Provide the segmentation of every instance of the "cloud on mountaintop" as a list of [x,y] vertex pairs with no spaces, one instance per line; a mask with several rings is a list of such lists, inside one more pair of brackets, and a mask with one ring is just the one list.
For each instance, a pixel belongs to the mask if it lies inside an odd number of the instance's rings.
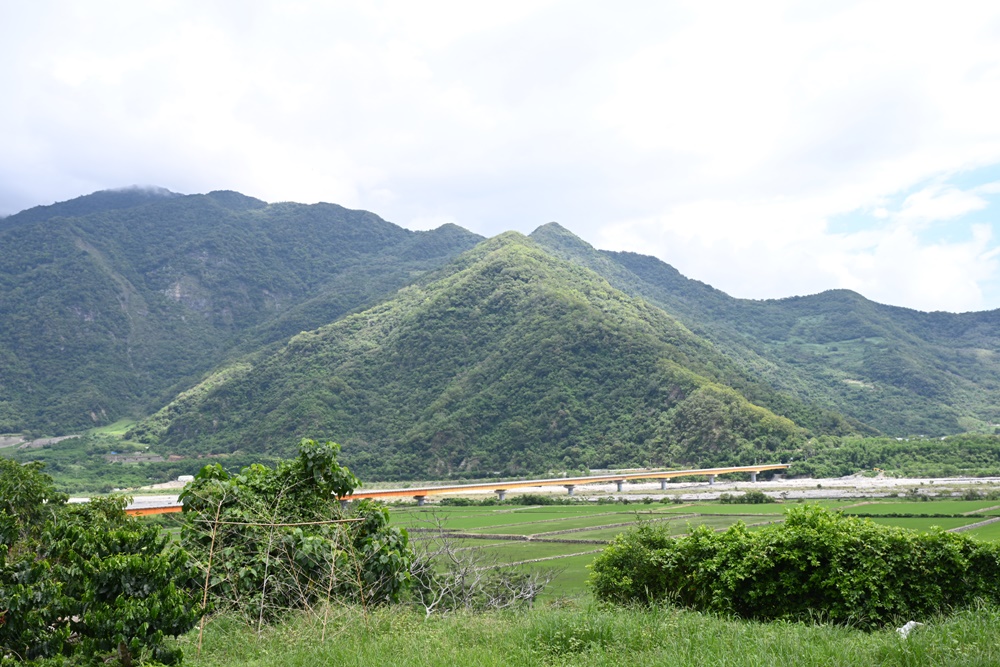
[[15,103],[0,106],[0,214],[127,183],[150,183],[183,192],[235,189],[266,200],[329,201],[369,209],[400,224],[422,228],[452,221],[484,234],[559,221],[598,246],[655,254],[691,276],[743,297],[778,297],[846,286],[879,301],[926,309],[964,310],[1000,306],[995,169],[1000,159],[1000,9],[986,2],[927,7],[892,1],[845,3],[654,3],[642,8],[566,2],[512,2],[485,7],[463,2],[330,4],[315,2],[216,4],[163,0],[155,3],[7,3],[0,11],[0,86]]

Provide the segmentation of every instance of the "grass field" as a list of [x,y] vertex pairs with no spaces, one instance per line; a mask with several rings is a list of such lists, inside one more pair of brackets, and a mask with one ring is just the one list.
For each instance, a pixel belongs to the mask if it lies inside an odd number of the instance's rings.
[[860,505],[843,509],[846,514],[888,514],[892,513],[907,514],[948,514],[981,513],[992,515],[1000,514],[1000,502],[993,500],[966,501],[962,500],[936,500],[923,502],[873,501]]
[[964,534],[983,540],[990,541],[995,541],[1000,540],[1000,522],[998,522],[978,528],[972,529]]
[[[663,522],[673,534],[681,534],[700,524],[720,531],[740,520],[750,525],[780,520],[788,505],[747,506],[714,504],[609,506],[582,502],[576,505],[528,507],[394,507],[391,513],[394,523],[411,528],[439,527],[461,533],[460,537],[446,537],[458,548],[479,554],[487,564],[547,559],[518,567],[554,567],[560,572],[531,610],[478,614],[455,613],[425,618],[419,609],[404,605],[364,609],[354,606],[332,606],[293,614],[274,626],[258,629],[229,616],[211,619],[205,631],[203,649],[199,655],[197,629],[175,641],[186,651],[184,664],[196,667],[351,665],[423,666],[452,665],[495,666],[548,665],[652,665],[753,667],[927,665],[963,667],[1000,665],[1000,609],[984,606],[946,616],[916,619],[925,624],[904,640],[893,629],[909,619],[900,619],[884,629],[869,632],[825,623],[761,622],[732,619],[672,608],[620,608],[595,603],[587,592],[588,567],[601,545],[558,542],[544,534],[557,530],[579,529],[558,538],[609,540],[640,519]],[[822,505],[874,514],[959,514],[983,510],[983,501],[900,502],[894,499],[852,507],[856,503],[829,501]],[[971,517],[881,517],[873,521],[922,530],[935,525],[950,528],[983,520]],[[1000,521],[969,533],[982,539],[1000,539]],[[418,549],[441,538],[440,534],[413,531],[410,536]],[[502,532],[523,540],[475,538]]]
[[110,435],[118,437],[123,437],[128,430],[136,424],[136,420],[124,418],[111,424],[90,429],[88,432],[92,434]]
[[948,530],[978,522],[981,519],[971,518],[964,519],[960,518],[931,518],[919,517],[915,518],[899,517],[873,517],[872,521],[884,525],[891,525],[898,526],[918,531],[926,532],[936,527]]
[[[752,526],[782,520],[782,515],[792,504],[739,505],[716,503],[600,505],[582,501],[573,505],[460,507],[436,506],[399,506],[392,509],[392,522],[408,528],[437,529],[460,532],[468,536],[482,533],[484,539],[465,537],[454,540],[456,546],[472,548],[484,561],[506,563],[546,559],[530,567],[550,567],[560,571],[541,599],[586,596],[587,567],[592,561],[600,544],[570,544],[554,541],[561,539],[607,542],[639,521],[663,522],[673,535],[683,535],[699,524],[721,531],[740,521]],[[980,500],[902,501],[894,498],[867,501],[849,500],[829,500],[815,503],[830,509],[863,514],[936,514],[955,515],[977,513],[998,505],[997,501]],[[981,518],[949,517],[873,517],[877,523],[924,531],[937,527],[947,530],[979,522]],[[999,522],[968,532],[970,536],[987,540],[1000,539]],[[414,531],[411,535],[417,547],[432,542],[432,533]],[[505,541],[489,539],[490,535],[523,536],[523,541]],[[1000,510],[991,510],[988,515],[999,514]]]
[[259,633],[233,619],[223,618],[208,623],[200,656],[197,630],[177,640],[185,653],[184,664],[193,667],[261,667],[273,665],[310,667],[314,665],[431,667],[460,665],[478,667],[668,665],[679,667],[842,667],[897,666],[986,667],[1000,664],[1000,612],[991,608],[960,612],[950,617],[921,619],[927,624],[903,640],[892,627],[873,632],[819,623],[763,623],[727,619],[669,608],[629,609],[570,602],[560,607],[542,605],[531,611],[474,615],[458,614],[429,617],[401,607],[386,607],[366,613],[354,607],[339,607],[296,615]]

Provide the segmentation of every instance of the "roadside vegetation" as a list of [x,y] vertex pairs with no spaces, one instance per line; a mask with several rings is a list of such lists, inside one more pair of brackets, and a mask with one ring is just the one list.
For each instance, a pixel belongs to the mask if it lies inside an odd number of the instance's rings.
[[645,524],[618,537],[594,562],[591,583],[598,599],[623,604],[668,602],[690,609],[759,620],[821,620],[868,629],[882,627],[904,618],[924,618],[968,607],[978,601],[1000,605],[1000,544],[983,542],[945,531],[918,532],[805,505],[788,510],[782,522],[751,531],[741,522],[721,534],[701,525],[679,540],[660,526]]
[[187,664],[193,667],[249,667],[333,665],[364,667],[452,667],[456,665],[481,667],[669,665],[673,667],[896,667],[984,667],[1000,664],[1000,610],[984,607],[929,619],[904,640],[892,627],[872,632],[832,624],[741,621],[661,606],[645,609],[612,607],[587,603],[563,603],[559,606],[543,606],[528,613],[453,614],[428,617],[402,606],[378,609],[366,616],[359,608],[338,608],[336,631],[322,636],[320,611],[296,615],[260,633],[229,619],[218,619],[206,628],[202,653],[196,656],[193,635],[182,638]]
[[66,505],[66,496],[58,493],[37,465],[22,466],[0,458],[0,665],[50,660],[49,664],[96,663],[111,657],[124,667],[142,660],[171,664],[181,661],[181,651],[165,644],[165,636],[187,633],[203,614],[194,593],[198,571],[187,555],[154,525],[143,524],[126,515],[124,497],[96,499],[84,504]]
[[[804,621],[739,620],[728,615],[685,610],[664,600],[648,606],[622,606],[592,600],[586,581],[594,555],[572,555],[590,545],[547,543],[545,533],[569,529],[576,531],[552,537],[585,539],[605,534],[607,540],[626,529],[619,524],[660,526],[677,535],[701,526],[725,529],[738,521],[758,523],[751,510],[765,521],[781,520],[788,509],[822,505],[829,511],[876,511],[881,506],[923,512],[940,505],[944,514],[981,513],[998,504],[988,500],[878,501],[860,505],[855,501],[754,505],[623,503],[597,505],[555,497],[552,503],[522,504],[513,497],[513,502],[455,502],[436,507],[394,506],[394,521],[407,527],[416,550],[438,526],[464,537],[453,537],[455,547],[496,555],[513,564],[527,557],[547,557],[561,553],[566,557],[519,567],[557,569],[557,575],[529,612],[472,613],[462,610],[428,615],[412,604],[370,609],[344,605],[299,612],[259,633],[229,617],[215,618],[206,628],[202,653],[195,655],[193,634],[180,639],[192,666],[207,667],[332,664],[355,665],[621,665],[834,666],[895,665],[986,666],[1000,663],[1000,610],[979,600],[963,610],[894,618],[869,630],[856,623],[836,624],[820,613]],[[904,639],[895,629],[910,619],[924,623]],[[527,542],[492,540],[489,535],[533,537]],[[322,633],[323,614],[328,618],[326,635]]]
[[[228,472],[222,465],[207,465],[184,493],[185,514],[141,520],[124,517],[120,498],[70,508],[39,467],[5,461],[0,498],[19,498],[0,512],[5,531],[0,582],[0,660],[16,665],[26,656],[41,664],[151,664],[183,661],[190,665],[530,665],[653,664],[704,665],[991,665],[999,662],[1000,616],[996,604],[999,545],[936,529],[972,527],[968,533],[989,539],[1000,522],[976,526],[1000,515],[1000,501],[980,492],[946,500],[887,499],[875,501],[761,502],[757,492],[731,496],[730,502],[681,503],[631,499],[599,503],[542,495],[514,495],[506,501],[457,499],[429,505],[353,503],[345,508],[336,499],[356,488],[358,480],[337,462],[337,445],[306,440],[295,459]],[[61,598],[114,574],[126,562],[132,570],[129,593],[106,586],[77,612]],[[683,585],[670,585],[670,563],[686,567],[705,562],[702,584],[709,604],[689,604]],[[148,563],[174,563],[173,575],[136,589]],[[124,560],[99,549],[113,538],[117,544],[147,545]],[[841,572],[852,562],[859,571],[830,587],[830,562]],[[910,619],[923,623],[905,640],[894,630]],[[64,549],[70,544],[96,550],[81,562]],[[70,579],[71,565],[85,561],[93,576]],[[57,539],[68,530],[87,539]],[[922,532],[875,524],[912,525]]]

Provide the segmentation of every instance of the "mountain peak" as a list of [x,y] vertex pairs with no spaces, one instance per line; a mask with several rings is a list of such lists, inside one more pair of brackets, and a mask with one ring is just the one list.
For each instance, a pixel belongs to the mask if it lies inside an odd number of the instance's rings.
[[539,226],[532,234],[552,232],[573,235],[569,230],[557,222],[553,221]]
[[[237,443],[246,452],[311,433],[334,434],[347,443],[344,461],[369,476],[410,478],[542,471],[554,465],[622,465],[649,460],[664,465],[697,461],[698,428],[705,413],[738,415],[719,451],[735,446],[759,447],[759,430],[773,427],[773,442],[796,443],[804,433],[791,422],[757,406],[724,381],[736,371],[725,357],[664,313],[613,288],[597,273],[552,256],[520,232],[507,232],[488,239],[423,281],[364,311],[292,338],[287,345],[259,359],[247,373],[221,382],[214,380],[193,394],[196,398],[172,404],[140,427],[170,452],[209,447],[223,452]],[[681,441],[680,449],[663,445]],[[265,424],[253,415],[268,415]]]
[[530,238],[561,257],[567,259],[596,253],[596,249],[588,243],[558,223],[550,222],[539,227],[530,234]]
[[162,199],[183,196],[161,187],[133,185],[121,188],[102,190],[83,196],[49,205],[38,206],[27,209],[4,219],[4,226],[42,221],[58,217],[72,217],[107,211],[132,208]]

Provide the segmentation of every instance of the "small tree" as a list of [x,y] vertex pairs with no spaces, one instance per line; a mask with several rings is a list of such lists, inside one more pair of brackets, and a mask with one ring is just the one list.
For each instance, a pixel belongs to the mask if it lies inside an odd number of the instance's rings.
[[340,445],[303,439],[297,459],[281,462],[273,469],[255,463],[232,476],[218,465],[205,466],[181,494],[185,518],[182,541],[202,566],[205,594],[216,606],[237,610],[259,625],[285,610],[307,607],[332,598],[353,600],[364,604],[395,601],[407,580],[412,555],[405,530],[388,525],[388,510],[368,501],[353,503],[349,511],[341,509],[339,499],[351,493],[361,482],[336,460]]
[[31,538],[36,538],[48,520],[53,519],[66,503],[68,496],[57,492],[51,477],[42,473],[43,463],[33,462],[22,465],[8,459],[0,458],[0,545],[15,546],[28,544]]
[[719,501],[722,504],[762,504],[775,503],[776,501],[773,497],[769,496],[763,492],[758,490],[750,490],[741,495],[736,496],[726,493],[720,494]]
[[80,505],[65,505],[65,496],[54,493],[51,481],[36,465],[23,466],[0,459],[2,496],[0,518],[0,657],[3,663],[64,655],[97,658],[115,656],[124,667],[147,657],[166,664],[180,661],[180,651],[168,650],[162,642],[167,635],[177,636],[192,629],[201,615],[193,592],[198,582],[185,554],[154,526],[141,523],[125,514],[126,497],[99,499]]

